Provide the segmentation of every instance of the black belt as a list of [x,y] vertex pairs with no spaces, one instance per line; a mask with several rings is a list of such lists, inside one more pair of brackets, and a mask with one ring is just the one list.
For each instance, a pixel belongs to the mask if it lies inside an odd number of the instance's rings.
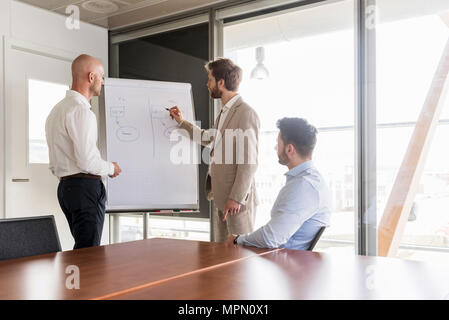
[[71,175],[62,177],[61,176],[60,180],[67,180],[73,178],[92,178],[100,180],[102,180],[101,176],[91,174],[81,173]]

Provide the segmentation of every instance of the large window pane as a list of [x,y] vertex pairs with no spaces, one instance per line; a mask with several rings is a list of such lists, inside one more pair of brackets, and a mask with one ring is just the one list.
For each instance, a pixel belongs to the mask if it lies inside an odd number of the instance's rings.
[[[445,257],[441,250],[449,247],[449,215],[447,211],[449,203],[449,153],[446,146],[449,133],[449,116],[448,99],[444,93],[441,97],[442,106],[433,132],[422,132],[420,136],[429,138],[429,148],[416,149],[410,159],[416,159],[420,154],[425,156],[415,183],[404,184],[405,179],[397,179],[399,172],[412,172],[413,168],[403,165],[414,131],[422,125],[418,122],[447,42],[449,39],[448,2],[435,0],[410,2],[401,0],[378,0],[379,22],[376,30],[377,36],[377,178],[377,212],[379,226],[384,226],[387,217],[393,216],[387,202],[402,193],[408,193],[409,199],[395,204],[399,209],[402,205],[411,209],[402,211],[405,223],[402,233],[398,227],[395,233],[400,236],[400,246],[397,256],[410,259],[440,261]],[[385,245],[383,241],[379,240],[379,248]],[[446,255],[446,261],[449,261],[449,251]],[[415,250],[414,246],[422,247]]]
[[[331,227],[326,230],[316,248],[320,250],[333,250],[343,246],[346,251],[353,252],[354,248],[354,58],[353,1],[343,1],[316,7],[224,26],[225,55],[235,61],[244,71],[244,78],[240,88],[241,96],[258,112],[261,122],[259,165],[256,175],[256,185],[260,203],[257,209],[256,228],[266,223],[270,218],[270,211],[279,191],[285,183],[284,173],[289,169],[279,164],[275,148],[278,131],[276,127],[276,121],[284,117],[300,117],[305,118],[319,129],[318,141],[314,155],[314,162],[324,177],[331,190],[334,204],[331,221]],[[256,52],[264,48],[265,58],[263,63],[269,73],[269,77],[263,80],[251,79],[251,74],[256,65]]]

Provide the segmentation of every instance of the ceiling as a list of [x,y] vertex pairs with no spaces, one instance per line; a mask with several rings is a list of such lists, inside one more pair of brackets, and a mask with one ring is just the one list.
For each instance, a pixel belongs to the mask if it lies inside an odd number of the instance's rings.
[[113,30],[136,24],[153,20],[160,18],[222,3],[230,1],[228,0],[17,0],[25,3],[68,16],[73,13],[70,10],[67,15],[66,10],[68,6],[73,5],[78,6],[80,13],[80,20],[87,22]]

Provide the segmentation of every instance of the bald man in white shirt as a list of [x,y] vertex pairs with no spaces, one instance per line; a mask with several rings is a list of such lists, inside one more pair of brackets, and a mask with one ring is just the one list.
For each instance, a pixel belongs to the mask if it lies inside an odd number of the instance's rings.
[[95,114],[90,110],[91,106],[89,102],[93,96],[99,96],[104,82],[104,68],[98,60],[88,55],[81,55],[72,62],[72,88],[66,92],[66,97],[53,108],[46,121],[46,137],[49,150],[50,170],[60,181],[57,193],[60,206],[66,217],[75,242],[74,249],[100,245],[105,213],[106,193],[102,178],[108,176],[115,179],[122,171],[116,162],[105,162],[101,157],[97,145],[98,132]]

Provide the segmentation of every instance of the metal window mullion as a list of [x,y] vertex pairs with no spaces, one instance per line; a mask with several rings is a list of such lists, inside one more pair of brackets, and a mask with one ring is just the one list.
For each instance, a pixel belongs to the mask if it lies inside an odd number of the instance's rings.
[[356,45],[356,98],[355,139],[356,143],[355,184],[355,191],[357,212],[355,229],[356,235],[356,253],[362,255],[377,255],[377,239],[376,176],[376,39],[375,22],[372,18],[375,13],[376,0],[355,0],[355,9],[356,23],[355,27]]
[[[223,33],[223,20],[217,20],[217,11],[214,9],[210,9],[209,12],[209,60],[213,60],[217,58],[223,56],[224,52]],[[210,99],[210,110],[213,110],[210,113],[209,121],[211,125],[215,122],[216,115],[217,115],[220,108],[219,101]],[[213,227],[213,223],[215,207],[214,203],[212,201],[210,208],[210,240],[213,241],[215,240],[215,235]]]

